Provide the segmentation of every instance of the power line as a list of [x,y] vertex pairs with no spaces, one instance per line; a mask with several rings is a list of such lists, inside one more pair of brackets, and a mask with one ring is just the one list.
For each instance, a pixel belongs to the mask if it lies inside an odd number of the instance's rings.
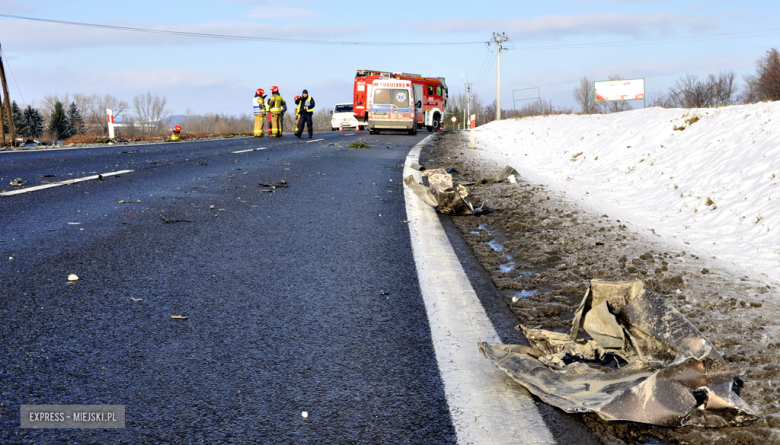
[[339,41],[304,39],[291,39],[267,37],[246,36],[179,31],[120,26],[81,22],[77,22],[29,17],[4,14],[0,14],[1,17],[32,21],[84,27],[156,34],[190,37],[246,41],[257,41],[271,43],[310,44],[347,46],[450,46],[483,44],[483,41],[441,42],[415,42],[399,43],[379,42]]

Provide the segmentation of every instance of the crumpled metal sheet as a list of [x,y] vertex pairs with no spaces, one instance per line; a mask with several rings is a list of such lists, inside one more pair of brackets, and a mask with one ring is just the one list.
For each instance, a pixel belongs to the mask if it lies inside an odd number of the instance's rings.
[[474,214],[474,206],[466,199],[469,195],[465,186],[453,182],[452,176],[442,168],[424,170],[420,175],[428,177],[429,187],[417,183],[411,175],[407,176],[404,181],[409,188],[419,197],[429,205],[435,207],[442,213],[450,215],[462,216]]
[[511,166],[507,166],[493,178],[493,182],[502,182],[508,180],[513,176],[515,179],[520,177],[519,172]]
[[482,353],[498,367],[545,402],[571,413],[595,412],[605,420],[630,421],[672,427],[693,426],[716,427],[747,425],[761,416],[739,397],[742,381],[709,341],[678,311],[640,281],[608,282],[593,280],[575,315],[571,332],[567,334],[520,326],[532,346],[478,344]]

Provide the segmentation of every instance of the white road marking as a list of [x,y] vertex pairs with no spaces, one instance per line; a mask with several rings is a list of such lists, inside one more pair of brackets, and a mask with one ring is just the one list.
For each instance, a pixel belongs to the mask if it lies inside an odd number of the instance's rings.
[[[459,444],[556,444],[529,393],[482,355],[478,348],[478,339],[494,344],[501,344],[501,340],[478,298],[440,223],[437,213],[405,186],[404,191],[409,229],[421,292],[424,300],[439,370]],[[417,183],[421,182],[420,172],[410,168],[411,164],[419,162],[420,149],[431,139],[430,135],[411,150],[405,161],[404,176],[413,175]]]
[[32,192],[50,188],[73,184],[74,183],[98,179],[99,176],[105,177],[123,174],[133,172],[133,170],[123,170],[121,171],[111,172],[105,173],[68,180],[50,184],[44,184],[10,191],[4,192],[0,192],[0,196],[9,196]]
[[234,154],[238,153],[242,153],[261,150],[267,149],[267,147],[260,147],[258,148],[249,149],[236,151],[230,152]]
[[305,141],[308,143],[320,141],[322,141],[325,139],[315,139],[310,141]]

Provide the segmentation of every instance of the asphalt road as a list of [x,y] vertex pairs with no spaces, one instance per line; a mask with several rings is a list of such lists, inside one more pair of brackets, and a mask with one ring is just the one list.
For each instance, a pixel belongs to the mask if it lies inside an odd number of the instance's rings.
[[[186,143],[0,154],[0,189],[14,189],[8,183],[19,176],[30,186],[45,180],[60,180],[122,170],[134,172],[13,196],[0,197],[0,415],[0,443],[257,443],[422,444],[455,442],[411,251],[403,197],[401,167],[407,151],[424,136],[388,135],[371,136],[365,133],[315,133],[324,140],[252,138]],[[23,404],[125,404],[126,428],[113,430],[69,429],[20,429],[19,407]],[[268,194],[257,184],[283,181],[290,185]],[[352,142],[367,142],[369,149],[347,148]],[[68,274],[77,274],[80,280],[68,283]],[[122,200],[142,203],[116,204]]]

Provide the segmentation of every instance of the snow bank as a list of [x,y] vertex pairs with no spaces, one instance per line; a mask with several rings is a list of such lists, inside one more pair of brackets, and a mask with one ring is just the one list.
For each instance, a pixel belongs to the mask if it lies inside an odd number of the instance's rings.
[[613,114],[588,116],[568,115],[530,118],[494,122],[476,129],[477,148],[485,151],[485,156],[512,166],[533,181],[546,184],[611,217],[655,233],[684,250],[695,251],[732,262],[742,268],[763,274],[776,281],[780,280],[780,133],[780,102],[711,109],[669,109],[651,108]]

